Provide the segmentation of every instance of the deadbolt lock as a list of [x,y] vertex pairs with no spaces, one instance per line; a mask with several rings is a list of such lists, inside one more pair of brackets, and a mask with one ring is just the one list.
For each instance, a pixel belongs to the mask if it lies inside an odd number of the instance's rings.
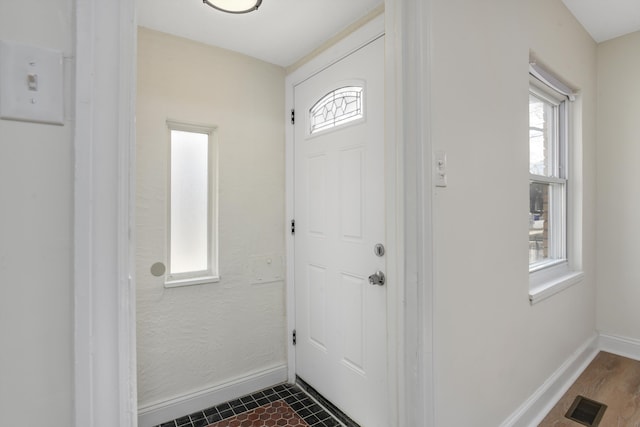
[[379,243],[374,246],[374,252],[376,256],[380,257],[384,256],[385,252],[385,248],[383,244]]

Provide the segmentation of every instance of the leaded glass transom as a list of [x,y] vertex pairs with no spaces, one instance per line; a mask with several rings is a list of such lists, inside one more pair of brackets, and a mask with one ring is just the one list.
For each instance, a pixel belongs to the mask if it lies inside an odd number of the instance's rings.
[[359,119],[363,117],[363,88],[356,86],[349,86],[337,89],[327,94],[312,107],[309,112],[311,134],[330,129],[343,124]]

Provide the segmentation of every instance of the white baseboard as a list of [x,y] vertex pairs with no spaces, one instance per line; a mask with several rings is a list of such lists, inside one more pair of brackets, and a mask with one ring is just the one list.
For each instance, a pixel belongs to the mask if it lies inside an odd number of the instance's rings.
[[511,414],[499,427],[508,427],[523,426],[536,427],[542,420],[546,414],[550,411],[578,377],[595,357],[599,350],[599,343],[598,336],[596,333],[574,352],[513,414]]
[[[590,338],[571,355],[525,402],[499,426],[504,427],[526,426],[535,427],[554,406],[593,359],[599,351],[604,351],[640,361],[640,340],[627,338],[601,333]],[[255,372],[200,391],[191,393],[161,402],[139,407],[139,427],[150,427],[239,397],[287,381],[287,365],[281,365]]]
[[502,423],[500,427],[508,427],[523,426],[534,427],[538,425],[546,415],[555,405],[593,359],[599,351],[604,351],[640,361],[640,340],[601,333],[593,336],[571,355],[516,411]]
[[287,381],[287,365],[279,365],[268,369],[254,372],[211,387],[167,400],[139,407],[138,416],[138,427],[151,427],[167,421],[179,418],[184,416],[239,397]]
[[600,350],[626,357],[640,361],[640,341],[635,339],[616,336],[603,333],[600,333],[599,340],[599,344]]

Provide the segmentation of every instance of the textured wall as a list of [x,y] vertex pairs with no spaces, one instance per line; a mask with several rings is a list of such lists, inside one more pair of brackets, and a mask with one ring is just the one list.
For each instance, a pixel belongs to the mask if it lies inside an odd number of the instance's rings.
[[[73,170],[72,141],[73,125],[67,113],[64,127],[0,120],[0,346],[0,411],[3,425],[36,424],[41,421],[53,427],[67,427],[72,425],[73,375],[73,289],[72,282]],[[60,50],[69,58],[73,56],[73,2],[69,0],[38,1],[4,0],[0,2],[0,39]],[[71,91],[68,86],[64,94],[68,102],[72,102]],[[72,61],[68,59],[66,73],[70,72]]]
[[638,136],[638,119],[640,115],[640,31],[602,43],[598,47],[598,329],[603,333],[640,340],[640,311],[637,306],[640,299],[640,269],[637,259],[640,234],[640,201],[639,195],[640,170],[637,163],[640,158],[640,140]]
[[[137,154],[137,302],[138,394],[140,407],[208,388],[251,372],[265,369],[286,363],[285,325],[285,289],[283,280],[260,284],[259,277],[266,278],[284,274],[284,72],[282,68],[234,53],[146,29],[140,29],[138,56]],[[217,126],[219,175],[220,283],[165,289],[162,278],[153,277],[148,270],[152,264],[166,259],[166,198],[168,141],[167,118]]]
[[[432,8],[432,120],[431,135],[434,150],[447,151],[448,187],[436,190],[434,198],[434,303],[435,413],[437,426],[461,426],[496,427],[514,411],[582,344],[595,332],[595,134],[596,46],[594,42],[559,0],[512,1],[508,0],[434,0]],[[577,188],[582,190],[581,248],[585,276],[583,282],[533,306],[528,301],[529,280],[527,251],[528,167],[528,62],[530,49],[553,70],[583,92],[578,107],[582,110],[583,120],[578,129],[582,140],[577,149],[584,175]]]

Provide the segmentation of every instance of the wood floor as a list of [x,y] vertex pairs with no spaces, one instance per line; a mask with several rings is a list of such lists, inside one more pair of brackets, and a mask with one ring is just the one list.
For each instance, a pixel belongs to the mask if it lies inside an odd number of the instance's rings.
[[640,362],[601,351],[542,422],[539,427],[579,427],[581,424],[564,417],[577,395],[581,395],[604,404],[608,406],[598,427],[640,427]]

